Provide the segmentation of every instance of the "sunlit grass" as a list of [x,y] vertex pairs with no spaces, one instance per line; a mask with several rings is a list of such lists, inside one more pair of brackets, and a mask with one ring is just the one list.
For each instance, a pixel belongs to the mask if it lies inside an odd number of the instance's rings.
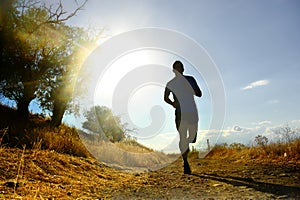
[[93,140],[83,139],[83,142],[86,146],[91,154],[98,160],[106,164],[107,165],[120,170],[131,172],[143,172],[156,170],[163,167],[168,165],[174,161],[174,156],[170,156],[166,154],[159,152],[154,151],[146,147],[131,139],[126,139],[122,141],[113,143],[108,141],[100,140]]
[[259,160],[277,160],[282,161],[286,160],[295,161],[300,161],[300,138],[296,138],[290,142],[279,142],[281,141],[271,143],[264,146],[250,146],[252,147],[246,146],[239,149],[233,148],[223,144],[216,145],[207,156],[207,158],[237,159],[244,160],[254,159]]
[[53,127],[47,126],[39,128],[34,128],[34,129],[30,131],[30,134],[34,139],[32,146],[33,149],[42,149],[53,150],[59,153],[63,153],[81,157],[88,157],[90,154],[82,143],[75,128],[71,128],[67,126],[63,125],[62,125],[58,127]]

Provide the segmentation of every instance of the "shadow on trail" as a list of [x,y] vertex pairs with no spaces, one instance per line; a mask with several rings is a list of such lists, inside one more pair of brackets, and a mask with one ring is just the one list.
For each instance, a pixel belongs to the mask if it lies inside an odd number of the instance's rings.
[[204,178],[218,181],[233,185],[234,186],[245,186],[249,188],[252,188],[258,191],[260,191],[266,193],[270,193],[275,195],[284,196],[286,195],[287,197],[300,199],[300,187],[292,186],[287,186],[276,184],[260,182],[256,181],[251,178],[247,178],[233,177],[230,176],[224,177],[213,174],[206,174],[202,175],[196,174],[190,174],[192,175],[200,178]]

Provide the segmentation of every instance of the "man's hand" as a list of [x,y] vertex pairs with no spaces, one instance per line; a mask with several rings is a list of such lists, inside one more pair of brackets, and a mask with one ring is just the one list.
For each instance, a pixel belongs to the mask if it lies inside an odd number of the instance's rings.
[[175,102],[172,102],[172,106],[176,109],[179,108],[179,103],[177,101],[173,101]]
[[164,94],[164,101],[171,105],[175,108],[174,102],[170,100],[172,99],[169,98],[169,96],[171,92],[166,86]]

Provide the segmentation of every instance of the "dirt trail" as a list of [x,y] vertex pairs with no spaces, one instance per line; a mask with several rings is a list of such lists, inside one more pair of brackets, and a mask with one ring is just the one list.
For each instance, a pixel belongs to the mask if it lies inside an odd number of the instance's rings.
[[[246,161],[211,159],[200,159],[195,155],[191,155],[189,158],[192,170],[192,175],[183,175],[183,161],[179,159],[167,167],[154,172],[130,174],[118,171],[107,167],[91,158],[81,158],[64,155],[51,151],[26,151],[23,156],[21,150],[13,149],[1,149],[0,166],[0,199],[106,199],[211,199],[300,199],[300,163],[292,162],[259,162],[251,160]],[[19,170],[18,185],[11,184],[16,178]]]
[[138,178],[133,180],[141,179],[143,184],[138,190],[124,190],[116,192],[115,199],[125,199],[129,197],[136,199],[152,198],[157,199],[300,199],[300,172],[299,163],[258,163],[250,160],[246,163],[238,161],[206,159],[199,159],[194,156],[191,160],[191,167],[193,171],[191,175],[182,175],[182,163],[180,159],[168,167],[148,174],[143,174]]

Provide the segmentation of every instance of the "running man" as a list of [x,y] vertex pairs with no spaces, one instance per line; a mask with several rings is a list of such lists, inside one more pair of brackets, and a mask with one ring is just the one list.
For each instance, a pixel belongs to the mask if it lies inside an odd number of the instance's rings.
[[[189,143],[196,143],[198,124],[198,113],[196,104],[194,99],[194,95],[200,97],[203,95],[195,79],[191,76],[183,75],[184,68],[181,61],[175,61],[173,65],[173,72],[175,73],[175,77],[166,84],[164,95],[164,100],[175,108],[175,119],[176,127],[179,133],[180,137],[179,146],[184,163],[184,174],[191,174],[191,170],[187,158],[189,150]],[[169,97],[171,92],[173,96],[173,102]]]

